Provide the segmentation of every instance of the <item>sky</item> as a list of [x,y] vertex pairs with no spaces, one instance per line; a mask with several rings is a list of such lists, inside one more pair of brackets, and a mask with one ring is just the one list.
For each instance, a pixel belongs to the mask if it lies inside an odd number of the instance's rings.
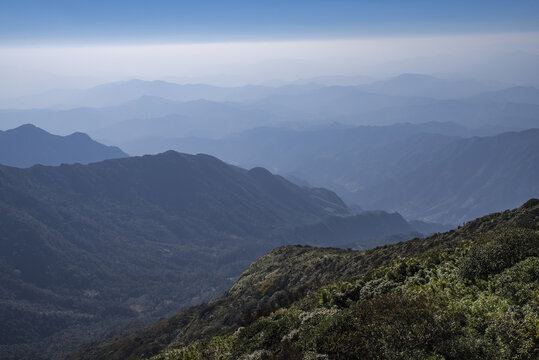
[[321,0],[304,0],[240,1],[236,0],[196,1],[133,0],[129,1],[105,0],[31,1],[23,0],[2,0],[0,15],[0,42],[8,44],[108,43],[143,42],[147,43],[166,42],[207,42],[299,39],[342,38],[404,34],[408,35],[483,32],[527,32],[539,30],[539,2],[518,0],[508,1],[491,0],[487,1],[391,0],[363,1]]
[[197,1],[131,0],[53,1],[0,0],[0,75],[4,80],[0,90],[0,97],[41,91],[51,87],[85,87],[101,82],[133,78],[173,80],[183,82],[211,82],[222,85],[234,85],[249,82],[277,82],[318,75],[357,75],[388,76],[400,71],[424,70],[433,73],[456,73],[503,54],[539,54],[539,1],[459,1],[415,0],[341,1],[297,0],[279,1]]

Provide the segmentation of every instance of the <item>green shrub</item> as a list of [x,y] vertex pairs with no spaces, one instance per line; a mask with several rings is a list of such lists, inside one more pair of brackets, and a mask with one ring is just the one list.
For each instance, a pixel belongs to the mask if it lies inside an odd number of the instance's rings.
[[539,290],[539,257],[529,257],[510,268],[499,274],[494,278],[492,286],[495,293],[500,296],[511,299],[516,305],[523,305],[531,301],[534,295],[534,291]]
[[539,235],[537,231],[525,229],[507,229],[485,235],[480,239],[476,241],[462,261],[460,268],[460,274],[465,279],[474,280],[477,278],[486,280],[489,275],[497,274],[526,258],[530,256],[539,256]]

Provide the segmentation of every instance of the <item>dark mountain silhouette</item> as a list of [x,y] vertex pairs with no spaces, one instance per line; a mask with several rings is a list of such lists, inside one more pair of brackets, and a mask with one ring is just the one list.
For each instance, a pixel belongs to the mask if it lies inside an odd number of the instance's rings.
[[1,327],[0,348],[3,354],[11,354],[15,357],[40,358],[59,357],[75,345],[153,320],[204,300],[227,288],[233,279],[257,257],[284,241],[273,234],[288,228],[314,223],[331,215],[349,215],[349,210],[335,194],[325,189],[301,188],[261,168],[246,170],[228,165],[212,156],[179,154],[171,151],[160,155],[110,160],[87,165],[37,166],[26,169],[0,166],[0,311]]
[[14,129],[5,131],[0,131],[0,164],[18,167],[29,167],[36,164],[49,165],[58,165],[64,163],[85,163],[96,162],[108,159],[125,157],[128,155],[116,147],[106,146],[91,139],[88,135],[79,132],[66,136],[59,136],[51,134],[31,124],[26,124]]
[[[536,328],[529,323],[529,316],[536,317],[538,312],[535,303],[537,284],[539,200],[531,199],[517,209],[491,214],[470,222],[455,230],[422,239],[415,239],[362,252],[300,246],[287,246],[278,248],[261,257],[244,272],[231,289],[208,302],[183,311],[134,335],[83,349],[71,355],[68,359],[138,359],[161,353],[155,359],[207,358],[211,359],[231,356],[247,358],[262,354],[279,359],[301,359],[302,355],[351,359],[362,353],[367,359],[389,353],[391,358],[399,358],[404,354],[420,354],[417,358],[439,357],[482,358],[486,352],[500,359],[511,353],[525,359],[534,359],[537,352]],[[487,296],[493,303],[484,305]]]
[[539,195],[537,166],[531,165],[539,162],[539,130],[506,133],[492,137],[475,137],[463,139],[458,137],[441,135],[448,128],[443,126],[402,124],[384,127],[325,128],[309,131],[299,131],[280,128],[260,128],[221,140],[187,139],[164,141],[167,147],[187,152],[205,152],[215,154],[229,162],[246,167],[260,165],[279,173],[302,179],[316,186],[322,186],[337,192],[347,203],[358,204],[365,209],[381,209],[398,212],[408,219],[417,219],[449,224],[457,224],[487,213],[512,207],[530,197]]

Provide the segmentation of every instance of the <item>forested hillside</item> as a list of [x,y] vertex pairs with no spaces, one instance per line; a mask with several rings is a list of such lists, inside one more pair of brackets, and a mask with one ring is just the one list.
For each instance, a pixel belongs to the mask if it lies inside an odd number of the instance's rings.
[[113,334],[175,313],[183,307],[199,303],[227,289],[244,269],[259,256],[285,241],[271,236],[274,231],[314,223],[330,215],[349,215],[349,210],[335,194],[323,189],[301,188],[261,168],[246,170],[232,166],[208,155],[190,155],[168,152],[161,155],[111,160],[87,165],[37,166],[27,169],[0,166],[0,319],[3,324],[0,336],[0,351],[9,358],[59,358],[76,345]]
[[416,239],[363,252],[295,246],[279,248],[262,257],[245,272],[231,289],[208,303],[189,309],[132,337],[78,352],[71,357],[77,359],[183,359],[398,359],[534,359],[538,356],[539,342],[537,327],[539,319],[538,295],[539,277],[539,200],[532,199],[517,209],[489,215],[470,222],[456,230],[422,239]]

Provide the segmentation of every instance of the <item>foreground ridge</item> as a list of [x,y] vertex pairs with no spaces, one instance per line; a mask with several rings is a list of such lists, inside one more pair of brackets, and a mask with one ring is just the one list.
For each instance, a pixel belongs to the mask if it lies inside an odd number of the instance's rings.
[[78,352],[71,359],[134,359],[154,356],[153,360],[164,359],[337,359],[408,358],[413,359],[494,358],[537,359],[539,344],[539,269],[539,200],[531,199],[519,208],[489,215],[470,222],[456,230],[362,252],[298,246],[280,247],[263,256],[249,267],[231,289],[209,302],[186,310],[134,336]]

